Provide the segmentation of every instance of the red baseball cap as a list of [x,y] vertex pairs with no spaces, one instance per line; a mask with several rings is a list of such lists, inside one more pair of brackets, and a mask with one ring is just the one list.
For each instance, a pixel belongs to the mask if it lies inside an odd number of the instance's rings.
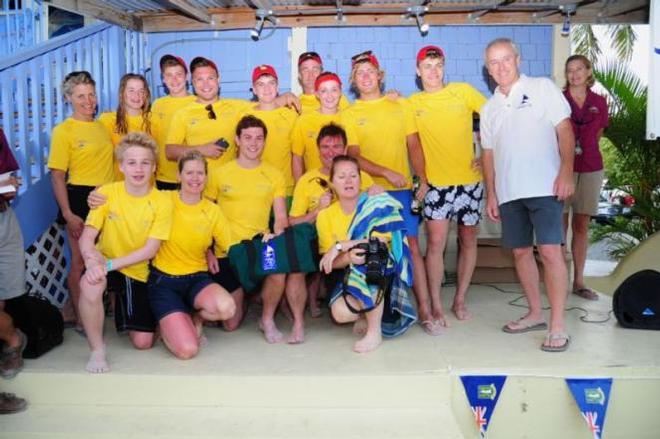
[[267,75],[272,76],[277,80],[278,78],[277,74],[275,70],[272,66],[263,64],[258,66],[254,68],[252,75],[252,81],[253,83],[258,79],[263,76]]
[[353,56],[351,59],[351,67],[354,67],[357,63],[368,62],[375,66],[377,68],[379,68],[379,63],[375,55],[369,50]]
[[336,81],[339,85],[341,88],[342,83],[340,79],[335,73],[329,72],[324,72],[319,75],[315,81],[314,87],[315,91],[317,91],[322,83],[329,81]]
[[433,56],[443,58],[445,57],[443,50],[437,46],[430,45],[422,48],[419,51],[416,58],[416,62],[418,63],[425,59],[425,58],[429,56]]
[[164,64],[169,62],[173,62],[179,65],[183,68],[186,73],[188,73],[188,69],[184,60],[180,57],[170,54],[166,54],[161,57],[161,58],[159,63],[161,71],[163,70],[164,66]]
[[320,64],[323,65],[322,60],[320,56],[317,52],[309,51],[310,52],[305,52],[300,55],[298,59],[298,66],[300,66],[303,62],[311,59],[316,61]]

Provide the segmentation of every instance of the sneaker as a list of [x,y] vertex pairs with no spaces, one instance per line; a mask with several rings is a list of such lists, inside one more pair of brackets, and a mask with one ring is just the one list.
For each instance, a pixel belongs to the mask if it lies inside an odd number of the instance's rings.
[[11,414],[21,412],[27,408],[27,402],[25,399],[18,397],[12,393],[0,392],[0,414]]
[[19,346],[14,348],[8,348],[6,347],[2,354],[0,365],[0,374],[3,378],[10,379],[16,376],[20,372],[23,367],[23,359],[22,355],[27,345],[27,337],[23,332],[18,329],[15,330],[21,339],[21,342]]

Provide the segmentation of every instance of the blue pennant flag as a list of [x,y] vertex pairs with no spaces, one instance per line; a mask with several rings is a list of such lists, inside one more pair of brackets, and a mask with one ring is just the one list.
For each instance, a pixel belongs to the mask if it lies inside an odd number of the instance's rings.
[[567,385],[571,391],[581,413],[586,422],[589,429],[593,435],[594,439],[600,439],[602,434],[609,398],[612,382],[612,378],[590,378],[586,379],[572,378],[566,378]]
[[484,437],[496,405],[507,377],[505,376],[461,376],[467,397],[476,421],[477,426],[482,437]]

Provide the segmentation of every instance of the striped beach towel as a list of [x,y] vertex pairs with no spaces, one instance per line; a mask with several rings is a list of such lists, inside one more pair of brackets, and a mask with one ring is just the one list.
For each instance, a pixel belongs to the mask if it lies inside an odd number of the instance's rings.
[[[362,194],[358,202],[355,215],[349,228],[348,235],[351,240],[366,239],[374,232],[391,234],[390,255],[385,275],[393,277],[390,294],[385,297],[382,325],[382,333],[384,337],[393,337],[401,334],[417,321],[417,314],[410,299],[410,293],[413,281],[412,259],[406,236],[405,224],[400,212],[403,207],[398,201],[386,193],[374,196],[369,196]],[[343,290],[364,304],[365,308],[374,307],[378,291],[378,287],[366,284],[366,265],[350,265],[346,283],[340,282],[332,293],[331,298],[331,303],[341,296]]]

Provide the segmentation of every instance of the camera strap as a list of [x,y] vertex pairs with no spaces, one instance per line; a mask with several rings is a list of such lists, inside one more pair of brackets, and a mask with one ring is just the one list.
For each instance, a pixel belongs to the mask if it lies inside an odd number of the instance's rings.
[[378,287],[378,289],[374,306],[362,309],[358,309],[351,305],[347,298],[350,294],[347,290],[347,285],[350,272],[350,266],[345,269],[343,282],[342,285],[342,296],[345,303],[348,308],[352,313],[357,314],[364,314],[373,310],[378,307],[383,300],[389,281],[384,281],[383,284]]

